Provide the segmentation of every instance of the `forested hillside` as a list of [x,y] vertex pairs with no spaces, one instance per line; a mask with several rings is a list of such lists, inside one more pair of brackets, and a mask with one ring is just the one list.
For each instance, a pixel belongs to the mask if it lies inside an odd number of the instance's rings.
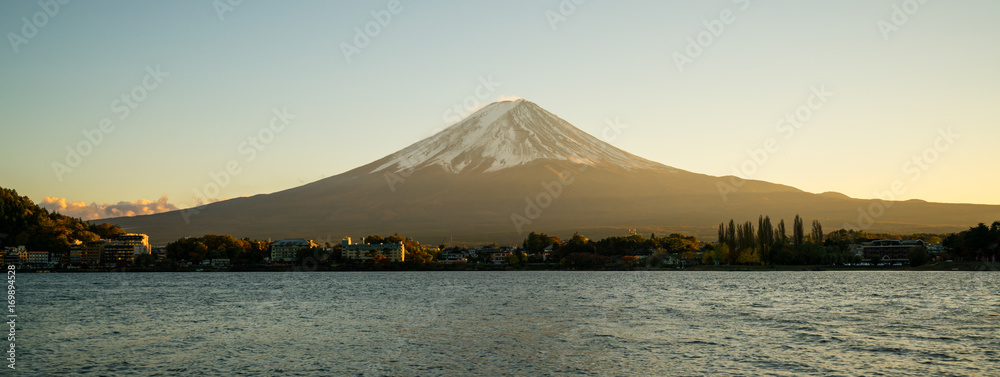
[[27,197],[19,196],[14,189],[0,188],[0,246],[11,246],[24,245],[29,250],[47,251],[57,253],[67,252],[70,244],[77,240],[85,242],[105,238],[111,238],[118,234],[124,233],[118,226],[106,223],[94,224],[75,218],[55,213],[51,213],[46,209],[38,206]]

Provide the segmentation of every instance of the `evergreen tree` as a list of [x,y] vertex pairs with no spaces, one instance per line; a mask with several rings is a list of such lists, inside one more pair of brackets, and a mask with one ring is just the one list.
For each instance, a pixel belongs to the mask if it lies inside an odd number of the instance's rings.
[[728,226],[726,236],[727,245],[728,245],[731,252],[734,252],[737,246],[736,241],[736,226],[734,220],[731,219]]
[[787,242],[787,236],[785,224],[782,218],[779,223],[775,232],[775,241],[774,245],[779,247],[783,247]]
[[793,223],[793,244],[796,250],[800,250],[804,242],[804,236],[803,221],[797,214]]
[[817,219],[812,222],[812,229],[811,238],[812,242],[818,244],[822,244],[824,240],[824,235],[821,224]]

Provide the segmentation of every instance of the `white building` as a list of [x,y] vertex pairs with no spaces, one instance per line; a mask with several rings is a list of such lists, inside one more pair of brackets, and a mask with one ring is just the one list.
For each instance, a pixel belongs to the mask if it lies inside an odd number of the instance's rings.
[[405,249],[402,242],[396,243],[380,244],[352,243],[350,236],[342,240],[342,257],[354,260],[370,260],[376,255],[380,255],[393,262],[400,262],[404,261],[405,255]]

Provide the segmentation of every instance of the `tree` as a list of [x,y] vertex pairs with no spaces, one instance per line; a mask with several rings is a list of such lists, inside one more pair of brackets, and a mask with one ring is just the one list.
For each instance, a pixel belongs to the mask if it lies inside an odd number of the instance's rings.
[[822,226],[818,220],[813,220],[812,225],[812,230],[810,238],[812,242],[818,244],[822,244],[824,240],[824,234],[822,228]]
[[787,242],[787,236],[785,224],[782,218],[779,223],[775,232],[775,245],[779,245],[784,246]]
[[930,259],[930,256],[926,249],[922,247],[913,247],[908,253],[908,258],[911,266],[920,266],[927,263]]
[[721,261],[728,261],[730,257],[730,250],[727,244],[721,243],[716,245],[712,251],[712,255],[713,259],[715,265],[719,265]]
[[796,215],[793,224],[793,244],[796,250],[800,250],[804,242],[804,235],[803,222],[799,215]]
[[156,256],[149,254],[141,254],[135,258],[134,265],[145,268],[147,268],[155,264],[157,260],[156,261]]
[[774,242],[774,232],[769,215],[764,217],[759,217],[758,221],[757,244],[758,247],[761,251],[770,249]]
[[737,246],[736,243],[736,229],[734,220],[731,219],[728,226],[727,231],[726,238],[727,244],[731,250],[735,250]]

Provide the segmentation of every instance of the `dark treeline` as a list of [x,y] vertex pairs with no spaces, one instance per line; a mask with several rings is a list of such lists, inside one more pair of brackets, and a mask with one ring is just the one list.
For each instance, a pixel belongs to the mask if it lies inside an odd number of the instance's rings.
[[70,245],[76,241],[86,242],[112,238],[125,232],[117,226],[106,223],[96,224],[56,213],[51,213],[46,209],[38,206],[27,197],[19,196],[15,190],[0,187],[0,247],[9,247],[23,245],[29,250],[47,251],[59,254],[68,253]]
[[[841,229],[825,234],[819,220],[813,220],[807,234],[803,219],[797,215],[792,222],[791,232],[787,230],[783,219],[774,224],[768,216],[759,216],[756,226],[751,222],[737,223],[733,220],[718,226],[718,243],[704,253],[703,261],[707,263],[728,264],[801,265],[849,263],[857,263],[862,260],[851,249],[849,245],[884,239],[897,240],[922,240],[927,244],[940,243],[946,248],[940,259],[954,259],[972,261],[995,261],[1000,243],[1000,220],[988,227],[982,223],[963,232],[952,234],[919,233],[908,235],[901,235]],[[912,260],[923,262],[929,258],[925,251],[913,255]]]
[[[206,235],[201,237],[191,237],[183,238],[168,244],[166,248],[166,258],[159,263],[170,266],[179,261],[184,261],[197,264],[207,259],[229,259],[233,265],[248,265],[263,263],[269,252],[269,244],[265,241],[252,240],[248,238],[237,239],[229,235]],[[137,264],[142,265],[138,260]]]
[[976,226],[972,227],[968,230],[946,236],[943,241],[943,245],[948,249],[951,256],[960,260],[989,261],[995,262],[1000,255],[1000,250],[998,250],[1000,243],[1000,221],[994,221],[991,226],[987,227],[984,223],[980,223]]
[[[160,261],[137,260],[136,264],[142,267],[153,266],[166,269],[178,268],[178,263],[184,262],[192,264],[198,264],[206,260],[219,259],[229,259],[232,266],[247,267],[263,263],[270,255],[270,246],[267,241],[253,240],[248,238],[238,239],[228,235],[206,235],[201,237],[186,237],[167,244],[165,258]],[[364,242],[372,244],[403,243],[406,254],[404,263],[408,265],[428,263],[434,260],[436,249],[429,250],[413,239],[394,234],[390,236],[371,235],[364,238]],[[294,264],[307,264],[311,266],[320,266],[351,262],[342,259],[341,244],[326,241],[316,247],[298,250]]]
[[595,242],[579,234],[575,234],[563,243],[560,238],[540,233],[531,232],[521,245],[526,255],[539,254],[551,245],[548,261],[558,261],[561,265],[589,268],[613,265],[635,266],[640,256],[649,257],[645,264],[652,266],[670,264],[684,260],[697,261],[697,253],[703,244],[697,238],[674,233],[664,237],[658,237],[652,233],[648,239],[638,234],[608,237]]

